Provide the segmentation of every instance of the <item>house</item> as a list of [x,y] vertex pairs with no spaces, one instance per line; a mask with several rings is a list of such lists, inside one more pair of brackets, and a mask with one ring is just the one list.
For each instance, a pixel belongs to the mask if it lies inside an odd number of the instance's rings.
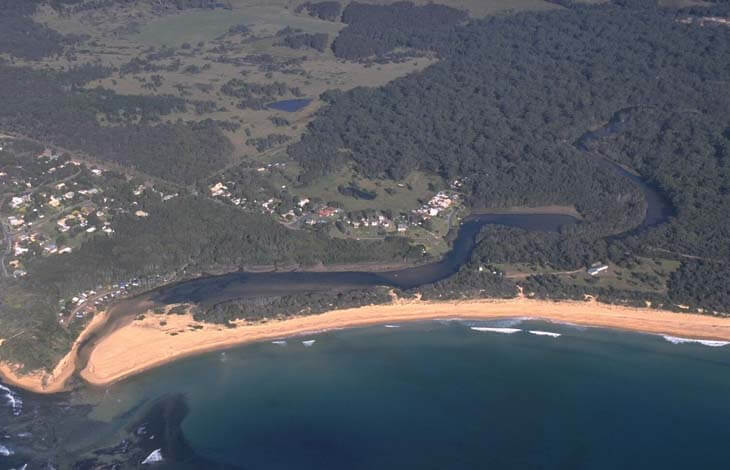
[[135,213],[135,216],[143,218],[144,217],[148,217],[149,215],[150,214],[146,212],[141,210],[137,210]]
[[337,212],[337,208],[328,207],[324,207],[318,211],[318,215],[322,217],[329,217],[333,215]]
[[16,209],[20,206],[28,201],[29,201],[29,196],[25,195],[27,196],[17,197],[12,197],[11,202],[11,208]]
[[407,230],[407,225],[403,224],[398,224],[397,229],[398,232],[406,232]]
[[12,227],[17,227],[21,226],[25,223],[24,220],[13,216],[12,216],[8,218],[8,222],[11,226]]
[[595,276],[602,272],[607,270],[609,266],[605,265],[595,265],[593,266],[587,270],[588,274],[592,276]]

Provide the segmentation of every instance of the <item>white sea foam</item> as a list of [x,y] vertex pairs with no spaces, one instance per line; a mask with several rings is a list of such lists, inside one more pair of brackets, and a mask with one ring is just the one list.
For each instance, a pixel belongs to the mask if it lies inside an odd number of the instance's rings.
[[529,333],[540,336],[547,336],[555,338],[559,337],[562,335],[559,333],[551,332],[535,330],[529,330]]
[[142,464],[150,464],[159,462],[163,461],[162,452],[161,454],[161,449],[156,449],[147,456],[141,463]]
[[317,341],[315,340],[306,340],[301,343],[306,347],[310,347]]
[[9,448],[1,444],[0,445],[0,456],[10,456],[14,454],[14,452]]
[[8,403],[11,407],[14,416],[19,416],[22,411],[23,402],[20,396],[19,396],[9,388],[2,385],[0,385],[0,393],[3,393]]
[[383,326],[386,328],[400,328],[400,325],[387,324]]
[[521,329],[513,328],[506,328],[484,327],[471,327],[472,330],[483,332],[493,332],[498,333],[511,334],[516,333],[522,331]]
[[730,344],[730,342],[726,341],[714,340],[707,340],[687,338],[677,337],[666,335],[662,335],[663,338],[671,343],[675,344],[694,343],[701,344],[706,346],[715,347],[722,347]]
[[283,340],[274,340],[276,341],[272,341],[272,344],[280,346],[285,346],[287,345],[287,341]]

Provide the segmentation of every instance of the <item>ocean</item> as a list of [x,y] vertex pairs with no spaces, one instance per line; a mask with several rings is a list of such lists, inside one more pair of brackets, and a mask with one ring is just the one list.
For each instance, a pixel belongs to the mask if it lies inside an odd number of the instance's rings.
[[[153,468],[335,469],[467,469],[500,468],[542,469],[727,468],[726,444],[730,435],[730,347],[723,343],[697,343],[675,338],[524,320],[497,321],[437,321],[333,331],[250,345],[182,360],[101,390],[77,391],[76,400],[94,403],[89,418],[115,428],[164,429],[151,437],[142,456],[163,459]],[[168,415],[148,411],[163,402]],[[158,421],[170,420],[170,415],[178,417],[163,427]]]

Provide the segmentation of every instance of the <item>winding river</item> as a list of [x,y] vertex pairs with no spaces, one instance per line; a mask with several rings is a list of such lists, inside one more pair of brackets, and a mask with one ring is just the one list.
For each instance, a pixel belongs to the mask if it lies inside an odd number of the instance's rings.
[[[465,218],[460,226],[450,252],[437,262],[393,271],[378,272],[360,271],[332,272],[309,272],[305,271],[256,273],[238,272],[214,276],[206,276],[161,287],[131,299],[120,302],[109,311],[109,318],[106,323],[88,337],[79,349],[78,371],[83,368],[94,345],[107,334],[133,319],[135,315],[153,305],[184,303],[195,303],[204,307],[239,298],[282,295],[295,293],[353,289],[377,286],[389,286],[402,289],[409,289],[443,280],[454,274],[468,260],[475,245],[477,236],[484,226],[499,225],[533,231],[558,232],[562,226],[578,223],[578,219],[566,214],[521,213],[517,214],[487,214],[471,215]],[[669,201],[655,188],[625,168],[589,149],[590,142],[620,132],[624,114],[633,108],[626,108],[617,112],[606,125],[595,131],[586,132],[573,145],[580,150],[589,153],[622,177],[627,178],[641,190],[647,203],[647,208],[643,222],[625,233],[610,236],[614,239],[632,235],[667,221],[674,211]]]

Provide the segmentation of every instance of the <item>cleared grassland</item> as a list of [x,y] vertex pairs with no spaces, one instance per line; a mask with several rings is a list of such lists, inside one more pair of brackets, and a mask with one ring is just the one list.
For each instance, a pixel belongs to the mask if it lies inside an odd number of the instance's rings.
[[[429,183],[438,183],[436,177],[420,172],[413,172],[401,182],[397,182],[390,180],[375,180],[358,177],[350,170],[344,170],[320,179],[308,185],[292,188],[292,192],[301,197],[318,197],[325,201],[334,201],[341,205],[345,210],[352,211],[371,209],[390,210],[395,213],[402,212],[407,212],[418,207],[421,201],[429,199],[434,193],[429,187]],[[376,192],[377,196],[374,200],[358,199],[341,194],[338,190],[338,186],[347,186],[353,182],[363,189]]]

